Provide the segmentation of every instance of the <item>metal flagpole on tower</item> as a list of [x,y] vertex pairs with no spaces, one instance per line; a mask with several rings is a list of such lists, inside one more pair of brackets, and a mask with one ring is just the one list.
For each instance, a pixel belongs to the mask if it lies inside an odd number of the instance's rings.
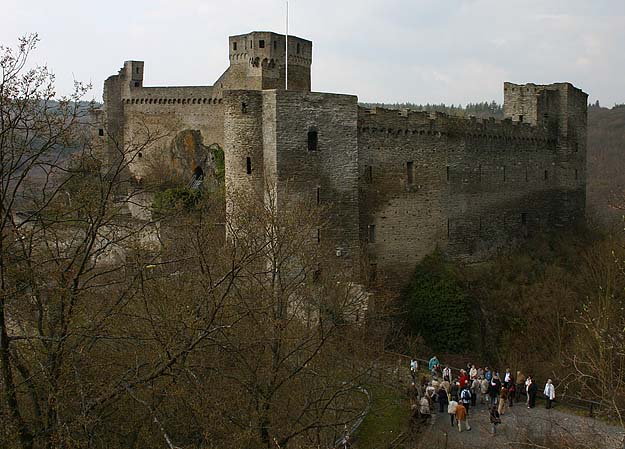
[[288,48],[289,26],[289,2],[290,1],[286,0],[286,32],[285,55],[285,90],[288,90]]

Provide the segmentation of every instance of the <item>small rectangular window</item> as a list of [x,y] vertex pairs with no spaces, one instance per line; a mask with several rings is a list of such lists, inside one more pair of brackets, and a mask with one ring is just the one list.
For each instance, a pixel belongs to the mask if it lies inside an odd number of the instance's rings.
[[265,41],[263,40],[259,40],[259,48],[265,48]]
[[373,180],[372,166],[368,165],[369,166],[365,166],[365,179],[366,183],[371,184],[372,184]]
[[414,161],[410,161],[406,163],[407,184],[409,185],[413,185],[414,183]]
[[134,83],[134,87],[140,87],[140,83],[139,81],[135,81]]
[[234,42],[233,45],[233,51],[237,51],[237,42]]
[[252,172],[252,170],[251,157],[247,157],[246,160],[246,172],[249,176]]
[[548,170],[544,170],[544,180],[548,180],[549,178],[549,172]]
[[575,169],[574,172],[575,176],[575,180],[578,180],[578,169]]
[[369,276],[369,281],[372,282],[376,281],[377,277],[377,264],[373,263],[371,265],[370,263]]
[[276,50],[277,50],[277,41],[274,40],[273,43],[273,49]]
[[376,228],[375,224],[372,224],[368,226],[368,235],[369,243],[375,243],[376,239]]
[[247,104],[244,102],[242,102],[241,105],[241,111],[243,114],[247,114],[248,110],[247,108]]
[[308,131],[307,142],[308,140],[308,151],[317,151],[318,143],[318,134],[316,130],[312,129]]
[[104,136],[104,129],[100,128],[99,127],[98,134],[100,136]]
[[300,43],[297,43],[296,52],[298,54],[300,54]]
[[524,117],[523,115],[519,115],[519,122],[522,123],[524,122]]
[[521,223],[522,225],[526,225],[527,223],[527,213],[522,213],[521,216]]

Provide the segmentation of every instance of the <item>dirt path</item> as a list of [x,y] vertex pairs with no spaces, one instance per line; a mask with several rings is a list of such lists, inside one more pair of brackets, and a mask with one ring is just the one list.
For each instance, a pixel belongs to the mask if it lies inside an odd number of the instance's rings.
[[497,434],[494,436],[490,434],[491,429],[487,407],[483,405],[470,409],[469,416],[470,431],[459,432],[457,427],[451,427],[448,413],[435,414],[422,435],[420,449],[438,448],[443,449],[470,448],[474,449],[481,448],[554,448],[556,441],[565,441],[572,447],[612,449],[623,448],[623,431],[620,427],[612,426],[596,419],[574,415],[554,409],[549,410],[539,406],[530,410],[521,402],[508,409],[502,417],[502,424],[497,427]]

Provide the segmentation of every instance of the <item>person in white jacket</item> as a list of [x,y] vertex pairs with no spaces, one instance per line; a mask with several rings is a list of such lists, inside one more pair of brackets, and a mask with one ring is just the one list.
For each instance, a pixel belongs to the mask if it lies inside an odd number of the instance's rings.
[[544,394],[546,398],[547,402],[546,407],[548,409],[552,408],[552,404],[555,399],[556,395],[555,392],[555,388],[553,384],[551,379],[548,379],[544,389]]

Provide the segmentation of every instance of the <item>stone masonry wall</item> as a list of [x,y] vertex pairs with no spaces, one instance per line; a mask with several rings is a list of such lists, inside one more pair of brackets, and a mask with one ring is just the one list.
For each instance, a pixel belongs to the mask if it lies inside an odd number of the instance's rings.
[[[575,187],[563,184],[561,180],[575,178],[575,168],[559,166],[558,139],[547,127],[537,127],[509,120],[505,121],[465,119],[438,114],[417,113],[375,109],[370,111],[360,108],[359,113],[359,168],[361,180],[360,207],[360,239],[366,243],[371,271],[378,271],[393,282],[406,282],[418,261],[438,247],[452,255],[467,260],[480,259],[497,248],[540,227],[558,224],[562,210],[561,197],[574,194]],[[577,211],[577,216],[583,216],[583,209]]]

